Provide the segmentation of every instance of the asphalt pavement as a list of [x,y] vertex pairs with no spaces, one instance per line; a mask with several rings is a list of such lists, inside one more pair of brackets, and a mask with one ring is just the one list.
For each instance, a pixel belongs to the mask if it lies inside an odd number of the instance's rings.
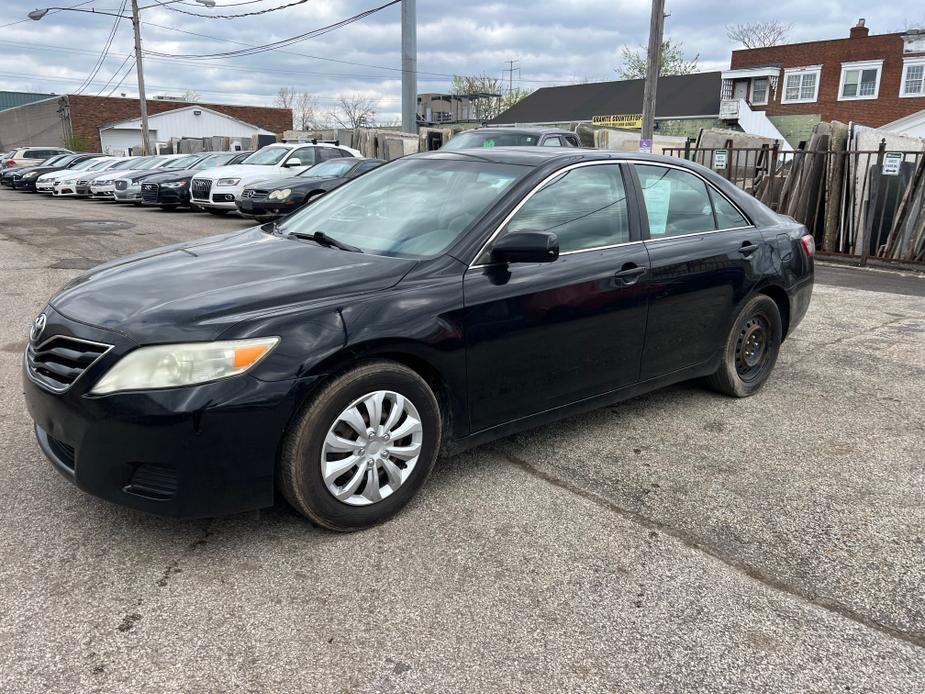
[[59,286],[98,262],[166,243],[244,228],[245,220],[0,191],[0,266],[6,285],[0,302],[0,579],[0,692],[835,692],[923,692],[925,679],[925,311],[920,277],[822,266],[809,315],[785,344],[772,380],[760,394],[747,400],[727,399],[690,382],[439,461],[419,497],[391,522],[365,532],[342,536],[314,528],[283,504],[259,513],[200,521],[180,521],[144,515],[86,496],[53,471],[34,443],[20,387],[21,356],[30,322]]

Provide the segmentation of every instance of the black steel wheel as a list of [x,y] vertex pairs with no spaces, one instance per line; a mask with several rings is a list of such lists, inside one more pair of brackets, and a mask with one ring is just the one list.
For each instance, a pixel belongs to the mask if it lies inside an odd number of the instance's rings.
[[709,385],[719,392],[735,397],[747,397],[758,391],[767,380],[775,365],[782,338],[782,324],[778,307],[772,299],[765,295],[757,295],[748,301],[739,313],[727,338],[721,364],[717,371],[708,378]]

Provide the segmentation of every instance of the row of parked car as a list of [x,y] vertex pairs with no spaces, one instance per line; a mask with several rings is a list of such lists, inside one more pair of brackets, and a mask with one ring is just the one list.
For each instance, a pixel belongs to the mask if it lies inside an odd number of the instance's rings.
[[[384,163],[380,160],[364,158],[360,152],[337,143],[313,141],[309,143],[276,143],[256,151],[140,156],[113,156],[97,153],[76,153],[58,150],[41,162],[4,156],[0,184],[18,190],[67,197],[117,201],[171,209],[189,207],[222,216],[234,211],[243,216],[264,220],[288,215],[316,197]],[[53,148],[31,148],[35,151],[49,150]]]

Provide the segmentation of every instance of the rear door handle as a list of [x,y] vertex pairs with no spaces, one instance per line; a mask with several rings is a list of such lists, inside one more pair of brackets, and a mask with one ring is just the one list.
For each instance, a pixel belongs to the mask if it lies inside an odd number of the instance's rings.
[[616,279],[626,285],[631,285],[638,281],[641,276],[647,272],[648,268],[643,266],[632,266],[615,273],[615,279]]
[[744,242],[737,252],[745,256],[749,256],[760,248],[758,245],[748,242]]

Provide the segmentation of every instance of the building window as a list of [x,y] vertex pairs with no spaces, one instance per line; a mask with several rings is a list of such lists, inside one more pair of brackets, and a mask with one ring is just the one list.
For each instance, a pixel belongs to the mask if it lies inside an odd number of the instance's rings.
[[920,60],[916,62],[909,61],[905,62],[901,83],[900,96],[905,97],[925,96],[925,60]]
[[791,70],[785,70],[784,83],[784,89],[782,103],[811,103],[817,100],[821,70],[820,66],[811,68],[799,68]]
[[766,78],[757,78],[752,80],[751,87],[751,103],[755,105],[766,105],[768,101],[769,80]]
[[882,66],[882,61],[870,61],[862,63],[843,63],[838,100],[876,99],[878,97],[880,77]]

